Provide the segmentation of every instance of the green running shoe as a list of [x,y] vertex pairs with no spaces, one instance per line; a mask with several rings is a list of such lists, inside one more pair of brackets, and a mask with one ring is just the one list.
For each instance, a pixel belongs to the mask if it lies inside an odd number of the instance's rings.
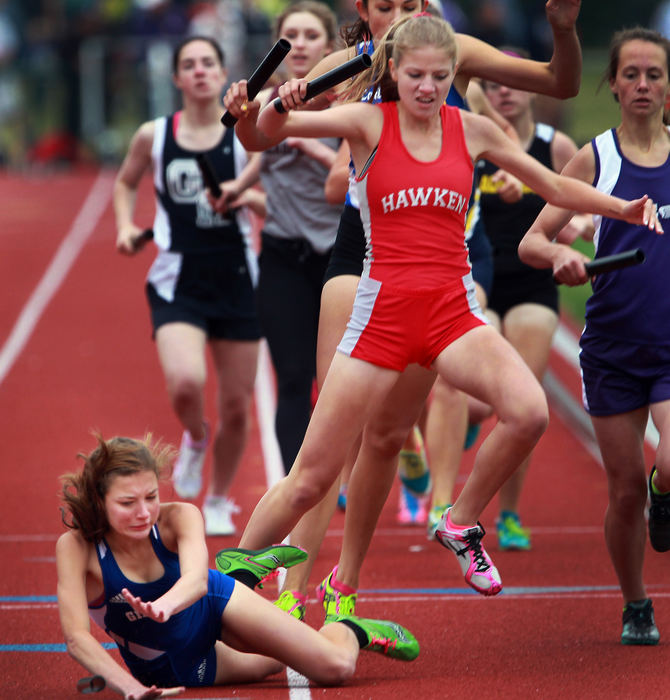
[[653,607],[651,599],[646,599],[642,601],[636,601],[629,603],[624,606],[622,619],[623,625],[621,643],[625,645],[654,645],[658,644],[660,636],[657,628],[655,624]]
[[[357,634],[362,649],[383,654],[389,657],[405,661],[412,661],[418,657],[420,649],[418,642],[411,632],[399,624],[391,621],[362,618],[349,615],[339,615],[326,620],[326,624],[337,622],[345,624],[353,629],[355,628],[363,634]],[[368,641],[364,644],[362,643],[363,637]]]
[[399,476],[403,485],[415,495],[420,496],[425,495],[430,492],[432,486],[423,439],[420,430],[415,425],[413,432],[414,449],[403,450],[399,453],[398,470]]
[[297,591],[286,590],[281,593],[278,599],[274,601],[274,605],[301,621],[304,619],[306,612],[306,597]]
[[322,581],[316,589],[316,594],[318,599],[322,604],[326,614],[325,621],[329,622],[330,618],[344,615],[349,616],[354,616],[357,594],[352,588],[350,593],[341,591],[333,587],[332,581],[336,574],[337,568],[336,566],[331,573]]
[[476,442],[480,432],[481,424],[477,423],[472,424],[468,424],[468,426],[464,443],[464,450],[470,449]]
[[446,504],[442,505],[435,505],[429,510],[427,518],[427,539],[432,542],[435,538],[435,533],[438,525],[445,510],[451,506],[451,504]]
[[522,526],[519,517],[516,513],[509,511],[504,511],[496,522],[496,526],[499,546],[499,550],[531,550],[530,535],[530,531]]
[[229,548],[218,551],[215,559],[217,570],[234,578],[237,573],[246,572],[259,580],[257,585],[261,588],[264,581],[276,574],[277,569],[281,567],[288,568],[305,561],[308,555],[304,549],[290,545],[278,544],[258,550],[250,550],[238,548]]

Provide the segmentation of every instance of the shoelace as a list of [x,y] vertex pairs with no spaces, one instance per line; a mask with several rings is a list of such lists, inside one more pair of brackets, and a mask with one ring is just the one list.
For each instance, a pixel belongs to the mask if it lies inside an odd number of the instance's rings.
[[387,654],[390,649],[395,649],[398,640],[392,640],[386,637],[376,637],[372,636],[370,642],[370,646],[375,645],[381,646],[383,649],[383,653]]
[[474,530],[463,537],[467,545],[457,552],[459,556],[467,551],[471,551],[476,564],[475,569],[478,572],[483,572],[490,568],[482,547],[481,540],[485,533],[484,528],[478,522],[479,529]]
[[279,576],[279,569],[275,569],[269,573],[260,580],[258,584],[258,588],[261,589],[263,588],[263,584]]

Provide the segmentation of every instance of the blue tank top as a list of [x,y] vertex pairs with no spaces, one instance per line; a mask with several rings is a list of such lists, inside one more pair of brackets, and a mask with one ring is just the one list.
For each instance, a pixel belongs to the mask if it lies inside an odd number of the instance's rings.
[[150,619],[139,616],[125,600],[121,592],[126,587],[132,594],[146,601],[155,600],[169,590],[180,577],[180,571],[178,555],[168,550],[161,541],[157,526],[153,526],[150,534],[150,538],[154,552],[164,568],[164,575],[155,581],[144,583],[135,582],[127,578],[120,569],[109,546],[104,538],[95,546],[102,573],[104,589],[103,597],[88,606],[91,616],[117,643],[121,651],[128,650],[136,656],[146,659],[155,658],[165,651],[170,649],[172,644],[179,641],[172,633],[176,626],[181,627],[179,618],[189,611],[187,609],[169,619],[166,623],[158,623]]
[[[594,218],[595,232],[596,258],[640,247],[647,257],[643,264],[596,276],[593,285],[593,293],[586,305],[586,334],[600,335],[623,341],[632,341],[644,344],[670,344],[670,295],[668,291],[667,275],[670,268],[670,234],[659,235],[643,226],[635,226],[620,220],[598,216]],[[661,223],[666,231],[670,231],[670,155],[664,164],[656,167],[644,167],[629,161],[622,153],[615,129],[610,129],[592,140],[596,164],[594,186],[600,191],[629,200],[648,194],[658,206]]]

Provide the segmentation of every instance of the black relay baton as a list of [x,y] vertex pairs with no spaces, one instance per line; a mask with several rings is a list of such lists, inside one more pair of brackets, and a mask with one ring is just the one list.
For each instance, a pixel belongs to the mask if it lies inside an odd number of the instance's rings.
[[[221,195],[222,191],[219,185],[217,177],[213,167],[207,155],[203,153],[198,153],[195,157],[206,187],[210,190],[213,196],[218,199]],[[225,218],[232,219],[232,214],[238,209],[229,209],[227,212],[221,215]]]
[[146,243],[154,239],[154,233],[152,229],[146,229],[140,234],[132,240],[132,246],[134,251],[138,251],[143,248]]
[[207,156],[202,153],[198,153],[195,157],[206,186],[211,192],[213,196],[217,199],[221,196],[222,192],[219,185],[216,175],[210,162]]
[[645,259],[645,255],[644,251],[638,248],[620,253],[602,257],[591,261],[584,264],[587,274],[590,276],[608,272],[630,266],[641,264]]
[[84,694],[96,693],[100,692],[106,688],[106,682],[103,676],[95,675],[94,676],[82,678],[77,683],[77,692]]
[[[307,83],[306,92],[304,100],[305,102],[340,83],[347,79],[352,77],[371,66],[371,59],[368,54],[363,53],[338,67]],[[280,114],[285,112],[280,98],[276,98],[273,102],[274,107]]]
[[[248,100],[253,100],[291,49],[291,43],[285,39],[281,38],[275,44],[261,62],[248,80],[247,85],[247,90]],[[229,112],[226,111],[220,121],[226,126],[230,127],[234,126],[238,119]]]

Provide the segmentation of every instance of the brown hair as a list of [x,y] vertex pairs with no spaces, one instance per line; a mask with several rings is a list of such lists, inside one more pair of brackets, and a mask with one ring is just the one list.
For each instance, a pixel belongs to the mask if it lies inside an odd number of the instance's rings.
[[[61,476],[62,485],[61,498],[63,505],[61,509],[63,524],[72,529],[79,530],[86,541],[97,542],[102,538],[109,527],[104,504],[105,497],[114,478],[144,471],[152,471],[159,480],[174,456],[174,449],[158,440],[154,442],[151,434],[147,433],[141,441],[126,437],[115,437],[105,441],[101,435],[96,433],[97,447],[88,454],[80,453],[76,456],[84,460],[84,466],[81,472],[65,474]],[[70,516],[70,523],[66,519],[67,511]]]
[[399,64],[407,51],[428,46],[443,49],[455,62],[457,58],[457,44],[453,29],[447,21],[426,13],[421,13],[416,15],[402,17],[389,28],[373,54],[371,67],[357,76],[346,94],[347,100],[358,101],[369,91],[372,96],[379,87],[382,101],[395,101],[399,100],[396,82],[391,78],[388,64],[389,58],[393,58],[395,66]]
[[274,34],[276,38],[279,38],[284,21],[292,14],[303,12],[309,13],[315,16],[322,24],[326,32],[329,43],[334,44],[337,37],[337,19],[334,13],[329,6],[324,3],[313,0],[299,0],[287,6],[277,17],[274,23]]
[[178,71],[180,55],[184,47],[195,41],[204,41],[212,46],[222,67],[225,67],[225,55],[223,49],[215,39],[209,36],[201,35],[190,35],[180,41],[173,50],[172,62],[173,74],[176,75]]
[[[609,82],[615,80],[618,69],[621,50],[624,45],[629,42],[634,40],[638,40],[656,44],[662,48],[666,54],[666,69],[670,74],[670,41],[656,31],[639,26],[628,28],[616,32],[611,39],[610,46],[608,63],[598,88],[599,90],[605,82]],[[618,98],[615,94],[614,98],[618,103]]]
[[[372,35],[368,23],[359,16],[355,21],[342,27],[340,31],[341,36],[344,41],[346,46],[355,46],[361,42],[372,40]],[[363,7],[368,10],[369,0],[362,0]]]

